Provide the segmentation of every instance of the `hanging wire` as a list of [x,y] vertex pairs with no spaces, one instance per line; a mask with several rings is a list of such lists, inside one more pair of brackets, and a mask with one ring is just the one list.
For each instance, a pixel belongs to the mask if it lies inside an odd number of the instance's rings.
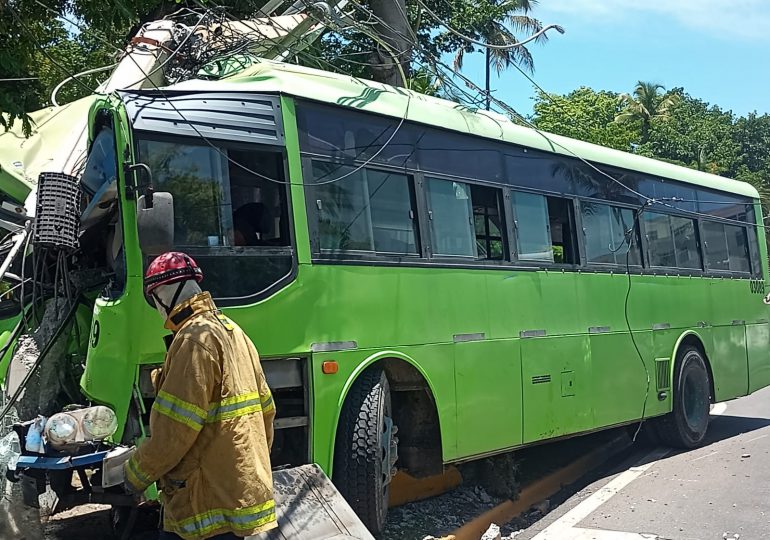
[[[615,178],[592,163],[583,158],[570,148],[553,139],[550,135],[544,132],[502,101],[490,95],[491,101],[545,138],[551,145],[556,146],[573,156],[598,173],[644,201],[652,199],[633,189]],[[188,124],[204,142],[221,155],[230,163],[250,174],[270,182],[281,184],[292,183],[269,177],[254,170],[233,159],[229,155],[203,135],[179,110],[165,92],[149,78],[149,74],[143,70],[136,60],[129,55],[131,59],[145,76],[152,86],[166,98],[171,106],[184,122]],[[353,174],[373,161],[395,137],[398,131],[406,121],[412,95],[408,94],[405,112],[393,134],[383,145],[374,157],[369,158],[365,163],[353,171],[323,183],[331,183],[342,180]],[[434,66],[441,66],[448,72],[458,77],[470,88],[476,90],[478,94],[484,96],[485,92],[469,79],[463,75],[453,70],[431,55],[427,55]],[[380,40],[377,36],[372,35],[368,28],[361,27],[357,30],[375,40]],[[674,207],[669,204],[669,207],[696,215],[706,216],[710,218],[715,216]],[[369,17],[375,18],[378,23],[388,24],[369,10],[363,7]],[[737,220],[728,220],[744,225],[759,226],[755,223]],[[94,34],[97,39],[120,51],[115,45]],[[533,79],[524,73],[544,94],[549,95]],[[226,14],[226,10],[214,3],[215,8],[220,9]],[[320,23],[326,22],[311,14]],[[353,5],[360,7],[362,6],[353,0]],[[48,9],[40,0],[34,0]],[[90,29],[80,27],[84,31],[90,31]],[[74,21],[67,21],[72,24],[78,26]],[[318,184],[307,184],[303,182],[302,186]],[[405,51],[392,51],[399,54]],[[488,119],[495,119],[485,115]],[[279,24],[275,27],[281,28]]]

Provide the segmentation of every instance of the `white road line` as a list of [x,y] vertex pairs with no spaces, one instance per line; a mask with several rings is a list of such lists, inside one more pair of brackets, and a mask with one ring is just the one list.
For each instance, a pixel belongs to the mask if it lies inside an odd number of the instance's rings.
[[[664,448],[657,448],[642,459],[637,466],[633,466],[619,475],[589,497],[580,503],[535,536],[532,540],[654,540],[659,537],[654,534],[638,533],[582,528],[576,526],[632,482],[641,476],[661,459],[671,451]],[[727,408],[727,404],[722,402],[713,405],[710,410],[710,414],[714,416],[722,415]],[[715,451],[707,455],[697,458],[693,461],[706,458],[719,452]]]
[[744,442],[747,443],[752,442],[766,437],[769,435],[767,434],[765,434],[748,440]]
[[719,402],[721,403],[717,403],[711,408],[710,413],[711,415],[716,416],[720,415],[724,413],[727,407],[727,403],[723,402]]
[[[651,452],[640,461],[640,465],[633,467],[622,473],[598,491],[572,509],[533,538],[533,540],[559,540],[592,538],[581,535],[581,530],[573,531],[574,527],[651,467],[659,460],[669,453],[669,449],[660,448]],[[634,536],[628,536],[628,538],[646,538],[637,534]],[[601,531],[597,531],[597,538]],[[620,533],[624,535],[633,533]]]
[[656,540],[660,538],[657,534],[631,533],[619,531],[615,531],[592,529],[573,528],[570,532],[569,540]]
[[719,453],[718,451],[714,451],[710,453],[709,454],[692,459],[691,462],[694,462],[699,460],[704,459]]

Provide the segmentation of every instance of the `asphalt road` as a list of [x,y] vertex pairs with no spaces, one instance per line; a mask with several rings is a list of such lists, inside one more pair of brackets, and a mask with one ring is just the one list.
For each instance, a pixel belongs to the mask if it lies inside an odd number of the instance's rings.
[[538,522],[517,536],[516,540],[712,540],[732,539],[749,540],[770,539],[770,387],[747,397],[714,406],[706,444],[697,450],[679,452],[649,447],[637,449],[621,463],[598,473],[597,477]]

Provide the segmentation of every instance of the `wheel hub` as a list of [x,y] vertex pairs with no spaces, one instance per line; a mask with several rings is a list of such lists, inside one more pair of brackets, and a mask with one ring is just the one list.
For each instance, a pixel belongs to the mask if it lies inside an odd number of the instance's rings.
[[687,423],[692,430],[699,431],[708,413],[708,399],[700,390],[700,386],[691,374],[684,381],[683,395],[684,415]]
[[395,464],[398,458],[398,438],[395,436],[399,429],[394,424],[392,418],[388,416],[384,416],[383,421],[383,432],[381,441],[382,449],[382,463],[383,485],[389,485],[396,472]]

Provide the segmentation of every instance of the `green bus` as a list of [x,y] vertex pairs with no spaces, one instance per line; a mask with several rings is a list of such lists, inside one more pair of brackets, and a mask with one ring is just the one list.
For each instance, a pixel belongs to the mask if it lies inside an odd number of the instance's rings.
[[84,239],[115,276],[95,301],[81,390],[87,401],[112,407],[120,422],[114,441],[132,444],[145,436],[153,394],[149,373],[164,360],[162,325],[142,295],[142,275],[163,218],[142,229],[147,195],[154,189],[157,215],[167,192],[173,197],[173,248],[191,254],[205,270],[204,288],[211,291],[220,307],[250,335],[259,350],[278,407],[273,465],[320,463],[371,531],[381,531],[388,505],[389,484],[397,469],[418,477],[439,473],[446,465],[489,456],[545,441],[650,419],[651,430],[666,443],[687,448],[701,444],[708,424],[709,403],[741,397],[770,384],[770,329],[763,299],[768,263],[759,194],[747,184],[518,126],[497,115],[382,84],[280,63],[263,62],[223,81],[191,81],[159,90],[126,91],[97,99],[90,112],[90,152],[82,181],[89,198],[83,217]]

